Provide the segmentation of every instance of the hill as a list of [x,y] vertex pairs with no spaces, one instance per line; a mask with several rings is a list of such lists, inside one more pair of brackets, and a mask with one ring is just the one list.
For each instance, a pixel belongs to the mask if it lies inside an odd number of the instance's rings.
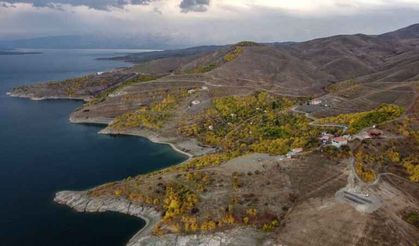
[[87,102],[70,115],[72,123],[98,123],[107,125],[100,133],[142,136],[154,141],[167,143],[192,157],[184,163],[151,173],[103,185],[81,192],[66,191],[57,193],[55,201],[83,212],[111,211],[125,213],[147,219],[147,227],[132,238],[128,245],[199,245],[226,242],[230,245],[415,245],[419,240],[419,202],[418,198],[419,166],[418,108],[419,102],[419,32],[417,24],[388,34],[372,36],[362,34],[333,36],[299,43],[261,44],[245,41],[237,44],[135,54],[121,59],[138,62],[134,66],[79,78],[15,88],[9,95],[36,99],[59,98],[83,99]]
[[[307,41],[299,43],[281,43],[250,45],[239,45],[200,47],[183,50],[154,52],[150,54],[143,54],[133,55],[117,58],[140,63],[133,69],[145,73],[154,73],[154,68],[159,67],[159,74],[171,74],[182,75],[199,74],[211,81],[221,81],[225,84],[234,85],[245,85],[250,87],[267,89],[276,92],[286,94],[307,96],[321,94],[329,84],[347,80],[355,80],[365,82],[374,82],[413,81],[419,79],[419,70],[417,64],[419,60],[419,25],[413,25],[396,31],[380,35],[341,35]],[[240,46],[239,54],[228,62],[223,59],[229,52],[233,52]]]

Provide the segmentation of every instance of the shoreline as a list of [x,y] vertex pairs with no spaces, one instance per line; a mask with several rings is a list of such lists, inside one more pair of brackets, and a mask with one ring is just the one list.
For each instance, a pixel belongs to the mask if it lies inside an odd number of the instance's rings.
[[28,95],[17,94],[10,91],[5,93],[7,94],[6,95],[11,97],[20,98],[29,99],[33,101],[37,101],[54,100],[70,100],[87,102],[89,100],[85,97],[75,97],[67,96],[69,97],[61,96],[49,96],[39,97]]
[[87,191],[60,191],[55,194],[53,201],[58,204],[67,206],[80,213],[95,213],[114,212],[137,217],[145,221],[145,225],[131,237],[127,244],[128,245],[137,239],[150,235],[153,228],[161,219],[161,213],[151,207],[140,204],[137,204],[124,199],[100,197],[92,197],[87,194]]
[[[154,227],[162,218],[161,213],[157,211],[153,208],[148,206],[133,203],[124,199],[112,198],[91,197],[87,193],[90,189],[86,190],[80,191],[60,191],[56,193],[53,201],[58,204],[67,206],[80,213],[92,213],[115,212],[134,216],[144,220],[145,224],[140,230],[130,237],[129,241],[125,244],[128,246],[141,245],[142,240],[148,240],[152,235],[152,231]],[[169,145],[173,150],[187,156],[187,159],[175,165],[179,165],[186,162],[195,156],[192,154],[180,149],[176,144],[157,136],[151,136],[153,133],[146,134],[147,131],[119,132],[113,132],[110,128],[106,127],[98,132],[98,134],[111,135],[124,135],[144,138],[153,143]],[[70,117],[70,122],[77,124],[95,124],[108,126],[109,122],[105,123],[102,121],[93,119],[88,122],[77,120]]]
[[[140,130],[134,129],[122,131],[111,129],[108,127],[113,119],[111,118],[104,118],[78,119],[72,116],[74,112],[70,114],[69,119],[70,122],[76,124],[91,124],[104,125],[105,127],[97,133],[99,134],[110,135],[125,135],[132,136],[141,137],[145,138],[151,142],[158,144],[163,144],[168,145],[175,151],[188,157],[184,162],[185,162],[189,160],[194,157],[214,152],[216,150],[213,148],[204,146],[200,146],[196,139],[179,139],[175,137],[172,139],[165,137],[160,136],[155,132],[149,130],[141,129]],[[16,93],[11,92],[13,91],[8,91],[5,95],[12,97],[28,99],[35,101],[58,100],[70,100],[87,102],[89,98],[83,97],[63,97],[59,96],[37,97],[31,95],[27,95]],[[183,144],[184,148],[180,147],[181,144]]]
[[153,143],[169,145],[173,150],[189,157],[185,162],[191,158],[208,154],[213,153],[217,150],[213,147],[200,145],[199,141],[194,138],[180,138],[176,136],[172,137],[165,137],[160,135],[154,131],[145,129],[137,129],[117,130],[107,127],[98,132],[99,134],[112,135],[126,135],[140,137],[145,138]]
[[[153,143],[160,144],[168,145],[175,151],[184,155],[188,156],[188,159],[180,163],[178,164],[180,164],[189,160],[195,156],[194,154],[184,151],[186,150],[181,150],[180,147],[176,146],[176,144],[168,141],[169,140],[163,140],[163,137],[155,136],[151,136],[147,134],[143,134],[139,132],[141,132],[145,133],[149,131],[139,131],[135,132],[129,131],[123,132],[119,131],[115,131],[107,127],[106,127],[99,131],[98,134],[109,135],[122,135],[140,137],[144,138],[148,140]],[[150,133],[152,133],[151,130]]]
[[[67,206],[80,213],[92,213],[115,212],[134,216],[144,220],[145,224],[139,231],[132,235],[126,245],[131,246],[142,245],[142,242],[150,240],[158,240],[153,238],[152,231],[154,227],[162,218],[161,213],[153,208],[141,204],[137,204],[121,198],[105,197],[92,197],[87,194],[90,189],[79,191],[62,191],[56,192],[53,201],[58,204]],[[196,156],[213,152],[216,149],[198,145],[197,139],[181,139],[177,137],[169,138],[160,136],[155,132],[143,129],[134,129],[122,131],[111,129],[109,125],[113,119],[109,118],[103,118],[77,119],[70,114],[69,121],[74,124],[96,124],[105,126],[97,133],[108,135],[126,135],[144,138],[153,143],[169,145],[171,149],[188,157],[187,159],[175,165],[179,165],[188,161]],[[7,96],[29,99],[34,101],[45,100],[57,100],[61,99],[72,100],[81,100],[86,101],[86,98],[80,98],[46,97],[38,98],[27,95],[15,94],[11,92],[6,92]],[[178,237],[167,239],[176,241]],[[187,235],[185,239],[192,240]]]

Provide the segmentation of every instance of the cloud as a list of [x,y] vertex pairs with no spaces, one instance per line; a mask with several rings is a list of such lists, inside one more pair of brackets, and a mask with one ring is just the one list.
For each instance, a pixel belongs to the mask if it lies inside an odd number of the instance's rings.
[[181,8],[182,12],[186,13],[190,11],[199,12],[204,12],[206,11],[208,6],[209,6],[209,0],[182,0],[182,1],[179,6]]
[[0,1],[0,8],[16,8],[16,6],[10,3]]
[[61,9],[61,5],[82,6],[86,6],[93,9],[104,10],[109,10],[110,7],[122,8],[126,5],[147,5],[154,0],[0,0],[0,3],[6,4],[7,3],[11,4],[24,3],[31,4],[35,7],[47,7],[57,9]]
[[[243,40],[252,40],[260,42],[287,41],[300,41],[337,34],[348,34],[355,33],[378,34],[419,22],[419,0],[324,0],[320,1],[306,0],[281,1],[275,0],[129,0],[0,0],[0,39],[9,39],[69,35],[89,35],[106,36],[117,39],[123,38],[132,40],[132,43],[151,44],[146,47],[158,46],[156,40],[175,46],[189,46],[205,44],[222,44],[233,43]],[[64,11],[56,10],[59,4]],[[8,7],[2,7],[1,2],[5,2]],[[40,8],[32,6],[49,6]],[[99,11],[105,8],[109,11]],[[159,37],[150,39],[147,37]]]

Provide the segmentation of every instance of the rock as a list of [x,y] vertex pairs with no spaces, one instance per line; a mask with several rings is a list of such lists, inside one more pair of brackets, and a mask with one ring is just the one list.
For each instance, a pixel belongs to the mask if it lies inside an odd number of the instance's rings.
[[133,237],[127,245],[130,246],[169,246],[173,245],[182,246],[219,246],[223,245],[242,246],[265,245],[273,245],[272,242],[267,241],[264,244],[266,234],[251,228],[239,228],[223,232],[218,232],[211,234],[187,235],[178,235],[170,234],[157,237],[153,236]]
[[265,234],[254,229],[250,228],[239,228],[224,232],[218,232],[211,234],[189,235],[178,235],[170,234],[157,237],[152,235],[151,232],[155,224],[159,222],[161,218],[161,214],[151,207],[144,206],[140,204],[134,203],[121,198],[105,197],[92,197],[88,195],[86,191],[62,191],[55,194],[54,201],[60,204],[69,206],[80,212],[105,212],[107,211],[118,212],[135,216],[146,220],[146,226],[131,238],[127,245],[130,246],[150,245],[157,246],[169,246],[173,245],[186,246],[203,245],[207,246],[230,245],[245,246],[258,245],[264,239]]
[[130,201],[120,198],[121,199],[110,197],[93,197],[88,195],[86,191],[62,191],[55,194],[54,202],[68,206],[79,212],[108,212],[106,211],[117,212],[132,215],[140,218],[146,221],[146,226],[133,237],[135,238],[143,238],[151,235],[151,231],[154,226],[161,218],[161,214],[153,208],[130,202]]

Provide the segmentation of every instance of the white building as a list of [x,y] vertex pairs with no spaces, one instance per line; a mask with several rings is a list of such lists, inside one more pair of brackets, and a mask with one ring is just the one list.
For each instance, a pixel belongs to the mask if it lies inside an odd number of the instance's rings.
[[311,100],[310,104],[313,105],[318,105],[322,103],[322,101],[318,99],[315,99]]

